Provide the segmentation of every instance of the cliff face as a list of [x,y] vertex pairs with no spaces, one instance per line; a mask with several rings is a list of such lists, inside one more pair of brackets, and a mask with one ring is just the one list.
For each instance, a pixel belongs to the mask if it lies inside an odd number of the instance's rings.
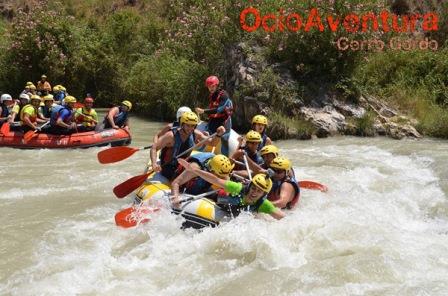
[[[301,88],[287,67],[278,63],[271,64],[264,56],[262,47],[252,44],[240,43],[228,50],[228,67],[226,73],[226,88],[232,96],[236,106],[234,122],[236,127],[243,130],[249,128],[248,124],[253,116],[257,114],[265,114],[270,120],[269,133],[274,139],[283,138],[309,138],[313,136],[324,137],[340,134],[347,135],[370,136],[381,135],[399,139],[406,137],[422,137],[413,126],[418,123],[401,114],[396,110],[377,98],[366,94],[358,94],[354,102],[345,100],[334,91],[330,91],[323,86],[313,94],[305,94],[298,92]],[[312,127],[306,132],[290,123],[303,121],[309,123]],[[280,111],[285,117],[277,116]]]

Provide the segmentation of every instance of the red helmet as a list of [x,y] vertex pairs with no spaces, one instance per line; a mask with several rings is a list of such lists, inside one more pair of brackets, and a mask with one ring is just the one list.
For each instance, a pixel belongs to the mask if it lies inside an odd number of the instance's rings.
[[89,97],[85,98],[84,102],[87,103],[94,103],[94,102],[93,98]]
[[217,85],[219,84],[219,80],[218,77],[214,76],[210,76],[206,79],[205,83],[207,87]]

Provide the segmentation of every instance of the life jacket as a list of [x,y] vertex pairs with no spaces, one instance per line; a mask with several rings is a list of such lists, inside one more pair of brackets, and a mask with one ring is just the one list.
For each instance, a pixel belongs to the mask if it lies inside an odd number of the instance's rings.
[[62,101],[66,96],[65,92],[61,91],[57,93],[54,96],[54,100],[57,101],[62,102]]
[[256,204],[251,205],[247,205],[243,204],[244,195],[248,193],[251,185],[245,185],[239,194],[235,195],[228,196],[221,193],[218,194],[217,203],[221,208],[228,212],[235,217],[239,215],[243,211],[254,213],[258,212],[258,210],[263,203],[267,198],[267,194],[257,200]]
[[24,105],[19,104],[19,109],[17,115],[15,117],[14,122],[20,122],[21,120],[20,115],[22,110],[24,106]]
[[32,105],[30,104],[26,104],[20,111],[20,115],[19,117],[21,122],[23,122],[24,117],[24,113],[25,109],[28,109],[33,108],[33,114],[29,117],[31,122],[34,123],[37,121],[37,112],[36,108]]
[[124,126],[125,123],[128,117],[128,112],[124,110],[125,109],[121,106],[119,106],[119,112],[116,116],[115,114],[114,120],[115,124],[120,127]]
[[[195,145],[195,136],[194,132],[188,136],[186,140],[183,143],[181,137],[179,128],[172,128],[171,131],[174,136],[174,143],[173,147],[166,147],[162,149],[160,156],[161,165],[168,163],[173,161],[177,163],[176,159],[176,156],[187,150]],[[182,158],[187,158],[191,153],[191,152],[182,156]]]
[[287,209],[291,209],[295,207],[299,200],[300,194],[300,189],[297,180],[292,176],[288,176],[281,180],[277,181],[273,181],[273,185],[271,190],[269,194],[268,195],[268,200],[271,201],[275,201],[280,199],[280,192],[282,184],[286,182],[291,184],[294,188],[295,194],[293,198],[290,202],[288,202],[285,208]]
[[40,109],[42,114],[45,118],[49,118],[51,117],[52,107],[48,108],[47,106],[41,106]]
[[83,107],[81,108],[77,109],[77,113],[78,115],[76,118],[77,123],[83,124],[85,126],[90,127],[88,126],[93,126],[94,123],[93,120],[96,114],[96,111],[92,108],[88,111]]
[[1,111],[0,117],[5,118],[3,117],[8,117],[10,113],[9,109],[5,104],[1,104],[0,106],[2,109],[2,113]]
[[[197,176],[189,181],[184,185],[185,193],[195,195],[201,194],[209,190],[212,184],[206,181],[202,177]],[[191,156],[189,159],[189,162],[194,162],[198,164],[202,170],[209,171],[209,170],[206,164],[211,158],[215,156],[215,153],[203,152]]]
[[262,157],[257,153],[253,153],[248,150],[246,146],[245,151],[247,152],[247,156],[253,161],[257,164],[260,165],[264,163],[264,161]]
[[179,127],[180,127],[180,122],[178,121],[174,121],[172,124],[172,128]]
[[260,151],[266,144],[267,138],[268,138],[265,132],[263,132],[262,136],[261,134],[262,140],[258,146],[257,149],[257,151]]
[[[221,105],[225,91],[221,89],[220,89],[209,95],[209,109],[213,109],[217,108]],[[233,106],[229,107],[225,107],[225,112],[218,113],[208,115],[209,119],[218,118],[225,120],[232,115],[233,111]]]
[[61,113],[63,109],[65,109],[69,110],[72,114],[72,116],[71,116],[64,120],[64,123],[69,124],[70,124],[71,120],[71,117],[73,116],[73,112],[65,106],[60,105],[56,105],[52,107],[52,108],[50,120],[50,125],[52,126],[56,126],[56,123],[59,118]]

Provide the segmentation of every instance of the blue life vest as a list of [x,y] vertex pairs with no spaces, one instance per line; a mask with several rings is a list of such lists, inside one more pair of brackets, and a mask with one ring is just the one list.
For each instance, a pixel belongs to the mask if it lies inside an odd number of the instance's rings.
[[9,116],[10,113],[8,108],[5,104],[1,104],[2,112],[0,116],[0,117],[4,118],[2,117],[5,117]]
[[253,153],[248,150],[246,146],[245,151],[247,152],[247,156],[253,161],[257,164],[260,165],[262,165],[264,162],[263,158],[257,153]]
[[262,136],[261,134],[262,140],[258,146],[257,149],[257,151],[260,151],[266,144],[267,138],[268,138],[265,132],[263,132]]
[[[172,180],[176,177],[177,173],[177,169],[178,163],[176,157],[178,155],[189,149],[195,145],[195,137],[194,132],[188,136],[186,140],[183,143],[181,137],[179,128],[170,129],[174,136],[174,143],[173,147],[167,147],[163,148],[160,154],[160,163],[162,167],[161,174],[167,178],[167,179]],[[186,158],[192,153],[190,152],[182,156],[182,158]]]
[[62,102],[62,101],[66,96],[65,92],[63,92],[61,91],[54,95],[54,99],[55,101]]
[[[201,194],[205,192],[210,190],[211,184],[199,176],[194,178],[185,184],[185,193],[195,195]],[[189,161],[197,163],[202,170],[210,171],[209,170],[206,164],[211,158],[215,156],[215,153],[203,152],[202,153],[198,153],[190,157]]]
[[119,108],[119,113],[114,117],[114,121],[117,126],[122,127],[124,126],[127,120],[128,116],[128,112],[123,110],[125,109],[121,106],[117,108]]
[[[61,113],[63,109],[65,109],[71,112],[73,111],[69,109],[65,106],[60,105],[56,105],[52,107],[50,121],[50,125],[52,126],[56,126],[56,123],[60,116],[60,112]],[[69,120],[65,120],[64,122],[68,124],[69,122]]]
[[52,110],[52,108],[48,108],[47,106],[41,106],[40,108],[42,115],[46,118],[51,118]]

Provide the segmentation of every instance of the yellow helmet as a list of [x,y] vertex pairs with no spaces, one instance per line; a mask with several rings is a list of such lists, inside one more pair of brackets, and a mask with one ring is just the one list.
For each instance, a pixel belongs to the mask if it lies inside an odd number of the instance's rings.
[[30,98],[31,102],[33,100],[38,100],[40,102],[41,101],[41,97],[38,95],[32,95]]
[[291,169],[292,166],[290,160],[286,158],[282,157],[277,157],[275,158],[274,158],[270,165],[270,167],[276,169],[287,170]]
[[65,87],[61,85],[60,87],[60,91],[62,91],[66,92],[66,88]]
[[55,85],[53,88],[53,92],[59,92],[61,89],[61,85]]
[[273,184],[271,179],[267,175],[263,174],[256,174],[252,179],[251,181],[252,183],[253,184],[262,190],[266,193],[268,193],[271,191],[272,187]]
[[252,124],[257,124],[255,123],[265,125],[266,125],[267,127],[268,123],[267,117],[266,117],[262,115],[257,115],[252,118]]
[[44,95],[43,99],[44,103],[46,101],[54,101],[54,99],[53,95],[50,94],[45,96]]
[[123,100],[121,104],[129,108],[129,112],[132,108],[132,104],[130,101],[126,100]]
[[32,84],[28,87],[32,90],[36,90],[36,86],[33,84]]
[[246,141],[251,142],[261,142],[262,140],[261,136],[258,132],[251,130],[246,135]]
[[225,177],[229,175],[233,169],[235,165],[231,163],[228,157],[224,156],[226,155],[219,154],[212,157],[208,162],[208,166],[210,171],[216,175],[220,177]]
[[197,125],[199,122],[198,116],[193,112],[186,112],[184,113],[183,113],[180,119],[180,124],[186,124]]
[[67,96],[67,98],[66,96],[64,100],[65,102],[66,103],[76,103],[77,101],[75,97],[71,96]]
[[34,84],[33,83],[33,82],[28,81],[26,84],[26,87],[28,87]]
[[276,146],[272,145],[265,145],[260,151],[260,155],[262,156],[266,155],[270,153],[272,153],[276,156],[274,157],[278,157],[279,151],[279,150]]

